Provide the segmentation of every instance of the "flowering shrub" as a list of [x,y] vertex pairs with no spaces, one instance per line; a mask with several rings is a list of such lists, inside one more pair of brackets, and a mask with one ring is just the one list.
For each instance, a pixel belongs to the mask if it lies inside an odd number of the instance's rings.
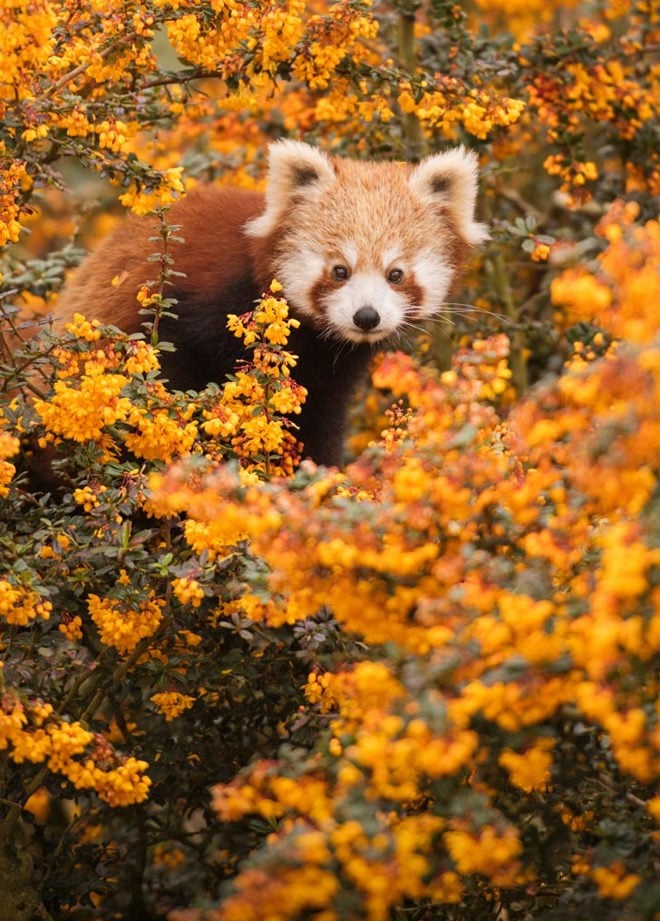
[[[648,2],[477,3],[473,13],[448,0],[424,3],[336,2],[27,2],[0,0],[0,610],[2,664],[0,671],[0,920],[150,918],[220,921],[558,919],[651,920],[659,900],[653,873],[658,818],[657,654],[660,643],[658,517],[660,232],[651,197],[658,192],[656,14]],[[343,470],[320,470],[301,460],[294,421],[305,398],[287,342],[294,324],[276,281],[249,314],[228,320],[251,360],[199,393],[171,392],[160,378],[159,318],[176,307],[168,298],[168,204],[200,180],[259,187],[267,138],[300,135],[344,154],[404,159],[460,141],[478,149],[492,242],[473,262],[460,297],[427,333],[375,361],[369,391],[357,404],[350,462]],[[112,226],[121,207],[160,216],[153,282],[138,293],[145,335],[131,336],[78,315],[65,331],[46,318],[81,248]]]
[[[180,839],[202,858],[193,877],[210,876],[204,886],[212,891],[220,838],[208,825],[208,786],[218,778],[217,746],[226,752],[226,778],[255,752],[267,753],[285,733],[284,722],[296,709],[306,673],[304,641],[258,629],[230,609],[245,567],[255,564],[246,550],[216,542],[210,547],[208,533],[185,526],[189,547],[176,520],[157,518],[146,488],[148,473],[182,454],[204,465],[234,458],[238,477],[250,484],[293,468],[298,447],[278,407],[293,411],[305,395],[287,376],[296,359],[285,348],[291,320],[277,295],[268,292],[251,318],[233,318],[235,330],[253,350],[255,362],[222,388],[212,387],[197,396],[168,392],[158,377],[158,352],[150,345],[77,317],[61,339],[45,334],[49,365],[55,366],[52,390],[41,398],[26,401],[20,393],[8,400],[2,443],[5,468],[4,505],[0,527],[4,550],[0,597],[0,617],[5,626],[0,741],[10,778],[6,796],[15,801],[4,822],[5,847],[36,801],[42,803],[37,821],[50,830],[33,855],[44,868],[48,904],[64,914],[81,909],[89,898],[125,909],[126,900],[111,894],[115,873],[129,880],[139,826],[154,822],[161,856]],[[7,430],[19,432],[34,456],[31,470],[51,465],[57,476],[57,496],[36,500],[16,467],[21,441]],[[161,811],[174,776],[191,771],[188,802],[182,812]],[[107,876],[85,879],[80,892],[66,886],[86,865],[85,851],[107,861]],[[126,839],[109,811],[130,807],[146,809]],[[169,725],[192,709],[194,732],[172,746]],[[17,859],[8,855],[1,871],[15,879]],[[173,899],[178,883],[172,878],[158,896]],[[14,912],[26,897],[19,888],[9,905]],[[229,847],[228,870],[243,848]],[[263,679],[273,683],[266,702],[261,690]],[[148,835],[140,846],[145,854],[155,846]],[[295,643],[297,654],[282,654]],[[205,539],[208,549],[193,551]]]
[[[502,342],[479,340],[470,365],[459,352],[453,372],[421,371],[400,354],[383,360],[374,381],[411,406],[404,433],[382,439],[340,475],[322,476],[296,492],[274,483],[260,490],[251,545],[271,570],[237,603],[248,618],[274,626],[304,618],[327,606],[346,629],[363,637],[372,653],[360,661],[311,671],[305,690],[308,702],[330,716],[324,740],[304,761],[258,762],[232,782],[214,788],[214,807],[223,822],[255,815],[278,824],[267,845],[239,875],[234,890],[209,919],[268,918],[274,910],[290,918],[359,916],[379,921],[409,900],[460,905],[463,911],[483,913],[488,899],[504,906],[544,907],[548,917],[576,917],[601,899],[610,900],[615,918],[623,901],[631,918],[653,916],[652,825],[660,804],[652,789],[660,764],[656,684],[648,675],[660,642],[657,590],[660,555],[655,525],[658,460],[656,319],[646,300],[658,295],[660,256],[657,221],[640,228],[618,206],[596,229],[611,242],[592,270],[579,269],[580,285],[572,286],[573,269],[557,277],[553,299],[600,322],[611,343],[602,359],[579,347],[562,376],[518,404],[504,422],[483,399],[483,381],[502,360]],[[186,508],[195,519],[213,524],[233,502],[249,521],[254,495],[223,477],[187,485],[184,471],[175,469],[156,485],[155,506]],[[267,522],[257,514],[267,491],[273,513]],[[591,285],[608,294],[594,313]],[[623,321],[635,329],[635,340],[616,336]],[[640,825],[634,839],[624,827],[634,812]]]

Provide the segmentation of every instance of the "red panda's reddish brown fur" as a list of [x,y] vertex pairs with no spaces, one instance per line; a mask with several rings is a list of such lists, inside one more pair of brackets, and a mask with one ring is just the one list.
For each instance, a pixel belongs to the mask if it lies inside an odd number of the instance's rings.
[[[183,199],[173,205],[167,216],[168,224],[182,226],[176,233],[184,242],[171,245],[176,271],[184,274],[177,278],[177,289],[215,292],[222,291],[235,280],[253,272],[247,237],[241,232],[246,221],[259,215],[264,208],[264,196],[257,192],[202,186],[192,191]],[[61,297],[57,313],[64,319],[71,319],[76,312],[115,325],[126,332],[136,332],[145,318],[138,313],[137,292],[142,284],[158,277],[158,265],[146,260],[161,248],[158,241],[159,223],[155,218],[128,216],[111,236],[107,238],[84,260]]]

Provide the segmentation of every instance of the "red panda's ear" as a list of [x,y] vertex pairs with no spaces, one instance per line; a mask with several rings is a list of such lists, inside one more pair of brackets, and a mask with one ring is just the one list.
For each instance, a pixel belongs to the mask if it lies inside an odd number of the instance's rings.
[[248,222],[245,229],[250,236],[265,237],[272,233],[283,214],[292,202],[307,199],[315,200],[321,190],[325,189],[336,180],[336,175],[329,157],[320,150],[305,143],[291,140],[281,140],[269,146],[267,184],[265,196],[267,204],[262,215]]
[[476,245],[488,239],[489,235],[486,225],[474,221],[474,215],[478,185],[478,162],[476,154],[460,146],[448,151],[427,157],[414,167],[409,178],[409,186],[414,194],[434,208],[440,208],[450,213],[456,223],[457,230],[468,244]]

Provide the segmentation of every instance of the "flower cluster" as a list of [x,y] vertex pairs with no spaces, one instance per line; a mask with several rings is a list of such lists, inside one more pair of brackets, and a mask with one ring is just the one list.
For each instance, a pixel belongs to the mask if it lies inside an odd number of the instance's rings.
[[126,192],[119,197],[122,204],[136,215],[141,216],[152,212],[157,208],[170,205],[184,190],[184,184],[181,177],[182,167],[169,167],[162,171],[158,185],[149,189],[142,189],[136,184]]
[[25,762],[46,764],[49,770],[61,775],[77,790],[95,790],[101,799],[114,807],[121,807],[143,802],[148,795],[151,780],[144,774],[149,764],[131,757],[123,758],[114,751],[103,738],[86,729],[78,722],[63,722],[56,719],[51,705],[38,702],[27,708],[15,698],[6,695],[0,706],[0,749],[8,749],[11,760],[19,765]]
[[55,351],[58,368],[52,394],[35,402],[35,408],[46,431],[42,439],[43,444],[65,439],[80,443],[95,441],[104,449],[112,451],[116,434],[111,431],[119,423],[123,423],[124,443],[138,457],[150,459],[166,459],[191,451],[197,432],[196,423],[188,421],[193,408],[173,399],[159,383],[147,383],[149,398],[144,406],[138,406],[128,394],[135,377],[141,381],[159,367],[157,352],[145,342],[121,336],[110,337],[100,342],[101,330],[78,314],[66,328],[72,340]]
[[435,84],[430,88],[422,87],[419,95],[413,95],[409,86],[403,85],[397,101],[403,112],[414,113],[427,131],[431,132],[439,130],[452,135],[456,126],[462,126],[470,135],[483,140],[498,126],[508,126],[518,121],[525,107],[524,101],[468,87],[465,83],[457,78],[438,74],[435,78]]
[[19,161],[6,162],[3,149],[0,144],[0,163],[2,163],[2,172],[0,176],[0,247],[10,242],[16,242],[19,237],[21,226],[19,220],[21,210],[22,184],[29,181],[25,164]]
[[8,485],[12,479],[16,471],[15,465],[8,459],[13,457],[18,453],[19,447],[19,439],[7,432],[2,430],[3,419],[0,414],[0,498],[5,498],[8,494]]
[[[560,176],[567,203],[572,207],[588,203],[595,189],[595,182],[602,170],[612,177],[621,175],[621,191],[657,193],[660,186],[660,166],[657,152],[647,149],[647,138],[658,113],[658,98],[653,63],[643,53],[648,30],[653,28],[647,4],[642,0],[618,9],[616,3],[609,9],[611,19],[626,16],[627,30],[621,30],[608,24],[584,20],[579,23],[580,31],[576,33],[574,51],[563,50],[563,68],[555,71],[547,67],[548,56],[554,53],[539,39],[535,48],[522,49],[522,62],[527,65],[534,61],[526,88],[529,107],[545,127],[549,143],[560,150],[546,157],[544,165],[549,174]],[[628,145],[628,154],[604,157],[598,163],[584,155],[595,148],[585,141],[595,126],[607,137]],[[592,53],[581,55],[580,50],[588,47]]]
[[660,222],[650,220],[643,227],[635,224],[640,209],[635,202],[624,203],[620,201],[614,204],[596,227],[596,233],[609,244],[606,250],[598,256],[596,273],[583,266],[576,266],[553,279],[551,291],[553,301],[565,314],[567,323],[587,322],[597,324],[613,337],[640,345],[649,344],[658,329],[658,279],[660,240]]
[[107,598],[102,599],[91,593],[87,601],[89,614],[98,630],[101,641],[106,645],[114,648],[121,654],[128,654],[145,638],[153,636],[161,623],[164,600],[149,598],[134,606],[128,607],[119,601]]
[[550,176],[558,176],[561,180],[560,190],[565,193],[574,195],[570,200],[583,203],[589,200],[589,191],[585,188],[588,182],[594,182],[598,177],[598,171],[595,163],[591,161],[581,162],[565,155],[555,154],[547,157],[543,165]]
[[194,578],[186,577],[173,579],[172,588],[175,595],[182,604],[190,604],[194,607],[199,607],[204,597],[204,590]]
[[596,121],[612,123],[621,135],[628,139],[632,138],[654,114],[652,101],[642,92],[641,88],[630,76],[630,72],[620,61],[609,61],[604,64],[597,63],[591,69],[580,63],[569,63],[564,72],[562,89],[549,79],[537,78],[529,90],[530,104],[534,106],[554,131],[558,130],[563,119],[575,118],[575,111],[583,111]]
[[157,693],[151,696],[152,701],[156,707],[165,717],[166,721],[170,722],[194,704],[194,698],[189,695],[184,695],[171,691]]
[[[162,71],[152,44],[158,27],[164,25],[172,50],[192,67],[196,76],[241,83],[245,90],[244,106],[254,105],[254,94],[269,91],[272,82],[295,69],[297,79],[313,88],[326,86],[342,62],[365,59],[364,41],[375,37],[377,27],[366,2],[339,2],[327,12],[310,13],[304,0],[268,3],[257,10],[250,2],[205,3],[191,12],[186,4],[163,2],[89,2],[73,8],[58,2],[18,4],[10,0],[0,4],[0,46],[3,58],[3,82],[0,91],[0,119],[8,131],[0,133],[0,159],[3,165],[0,193],[0,245],[16,241],[28,218],[22,216],[22,197],[37,177],[37,187],[52,179],[41,159],[54,144],[62,157],[72,156],[124,186],[121,202],[139,214],[168,204],[183,191],[182,169],[176,155],[177,145],[165,145],[165,157],[143,131],[179,119],[187,123],[189,145],[196,113],[211,122],[226,115],[236,100],[226,99],[227,109],[221,108],[225,90],[209,103],[198,95],[197,112],[186,105],[190,94],[185,77],[181,86]],[[114,91],[125,96],[120,112],[112,104]],[[22,156],[12,157],[17,138]]]
[[[207,72],[221,71],[224,76],[250,80],[256,86],[265,78],[275,78],[284,66],[293,63],[295,76],[314,89],[326,86],[341,61],[348,55],[361,59],[360,39],[374,37],[378,27],[368,14],[369,3],[349,3],[344,0],[334,6],[329,14],[310,16],[304,0],[293,0],[265,5],[260,14],[250,4],[231,1],[212,18],[203,14],[187,13],[168,23],[168,37],[180,56]],[[247,61],[236,52],[242,45],[247,50]],[[304,36],[305,44],[300,48]]]
[[[72,340],[54,350],[58,374],[51,393],[33,404],[44,432],[40,436],[41,447],[67,440],[82,444],[95,442],[104,458],[116,457],[122,447],[145,461],[170,461],[177,457],[202,453],[215,460],[231,456],[239,458],[247,475],[290,476],[301,456],[292,418],[298,413],[307,394],[289,375],[297,360],[285,347],[290,332],[299,322],[289,317],[286,302],[277,296],[276,282],[251,314],[229,317],[229,327],[251,353],[252,361],[242,363],[220,391],[213,387],[197,402],[191,402],[181,393],[170,393],[153,375],[159,368],[157,350],[143,341],[109,333],[102,340],[100,327],[78,316],[66,328]],[[75,499],[88,511],[99,504],[98,493],[88,484],[75,490]]]
[[[289,316],[286,301],[277,296],[282,287],[274,281],[270,292],[265,295],[251,314],[241,317],[232,315],[228,319],[228,327],[252,353],[252,360],[244,365],[224,386],[218,413],[222,434],[231,436],[231,444],[236,456],[254,472],[260,471],[267,476],[289,476],[300,459],[300,445],[291,429],[290,415],[299,414],[307,392],[289,376],[298,361],[285,347],[291,330],[299,326],[299,321]],[[211,416],[206,425],[216,422]]]
[[52,4],[35,2],[21,3],[10,0],[6,0],[0,8],[0,45],[2,49],[4,74],[2,88],[0,92],[0,116],[4,118],[8,109],[8,105],[16,93],[23,99],[30,99],[35,93],[36,89],[34,77],[39,70],[46,67],[53,52],[53,30],[57,22],[57,16]]
[[312,15],[307,22],[307,42],[295,59],[293,67],[293,75],[312,90],[327,89],[334,80],[338,67],[345,58],[349,57],[358,65],[368,60],[368,43],[376,38],[379,26],[367,10],[371,3],[356,4],[341,0],[333,6],[331,16]]
[[6,623],[18,626],[24,626],[36,618],[48,620],[52,612],[52,603],[42,598],[36,591],[14,584],[3,577],[0,581],[0,615]]

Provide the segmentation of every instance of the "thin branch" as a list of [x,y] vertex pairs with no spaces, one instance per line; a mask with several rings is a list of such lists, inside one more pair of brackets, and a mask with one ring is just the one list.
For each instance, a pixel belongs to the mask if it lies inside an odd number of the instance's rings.
[[141,89],[150,89],[155,87],[173,85],[178,85],[204,79],[221,79],[222,75],[216,71],[207,71],[200,69],[191,73],[183,72],[177,72],[169,73],[159,77],[148,80],[139,85]]
[[[85,72],[96,60],[91,59],[82,63],[64,75],[47,89],[44,94],[45,98],[49,98],[54,95],[68,83]],[[100,59],[104,60],[120,47],[138,37],[138,33],[133,31],[126,34],[122,35],[111,41],[109,45],[104,49],[98,52]]]

